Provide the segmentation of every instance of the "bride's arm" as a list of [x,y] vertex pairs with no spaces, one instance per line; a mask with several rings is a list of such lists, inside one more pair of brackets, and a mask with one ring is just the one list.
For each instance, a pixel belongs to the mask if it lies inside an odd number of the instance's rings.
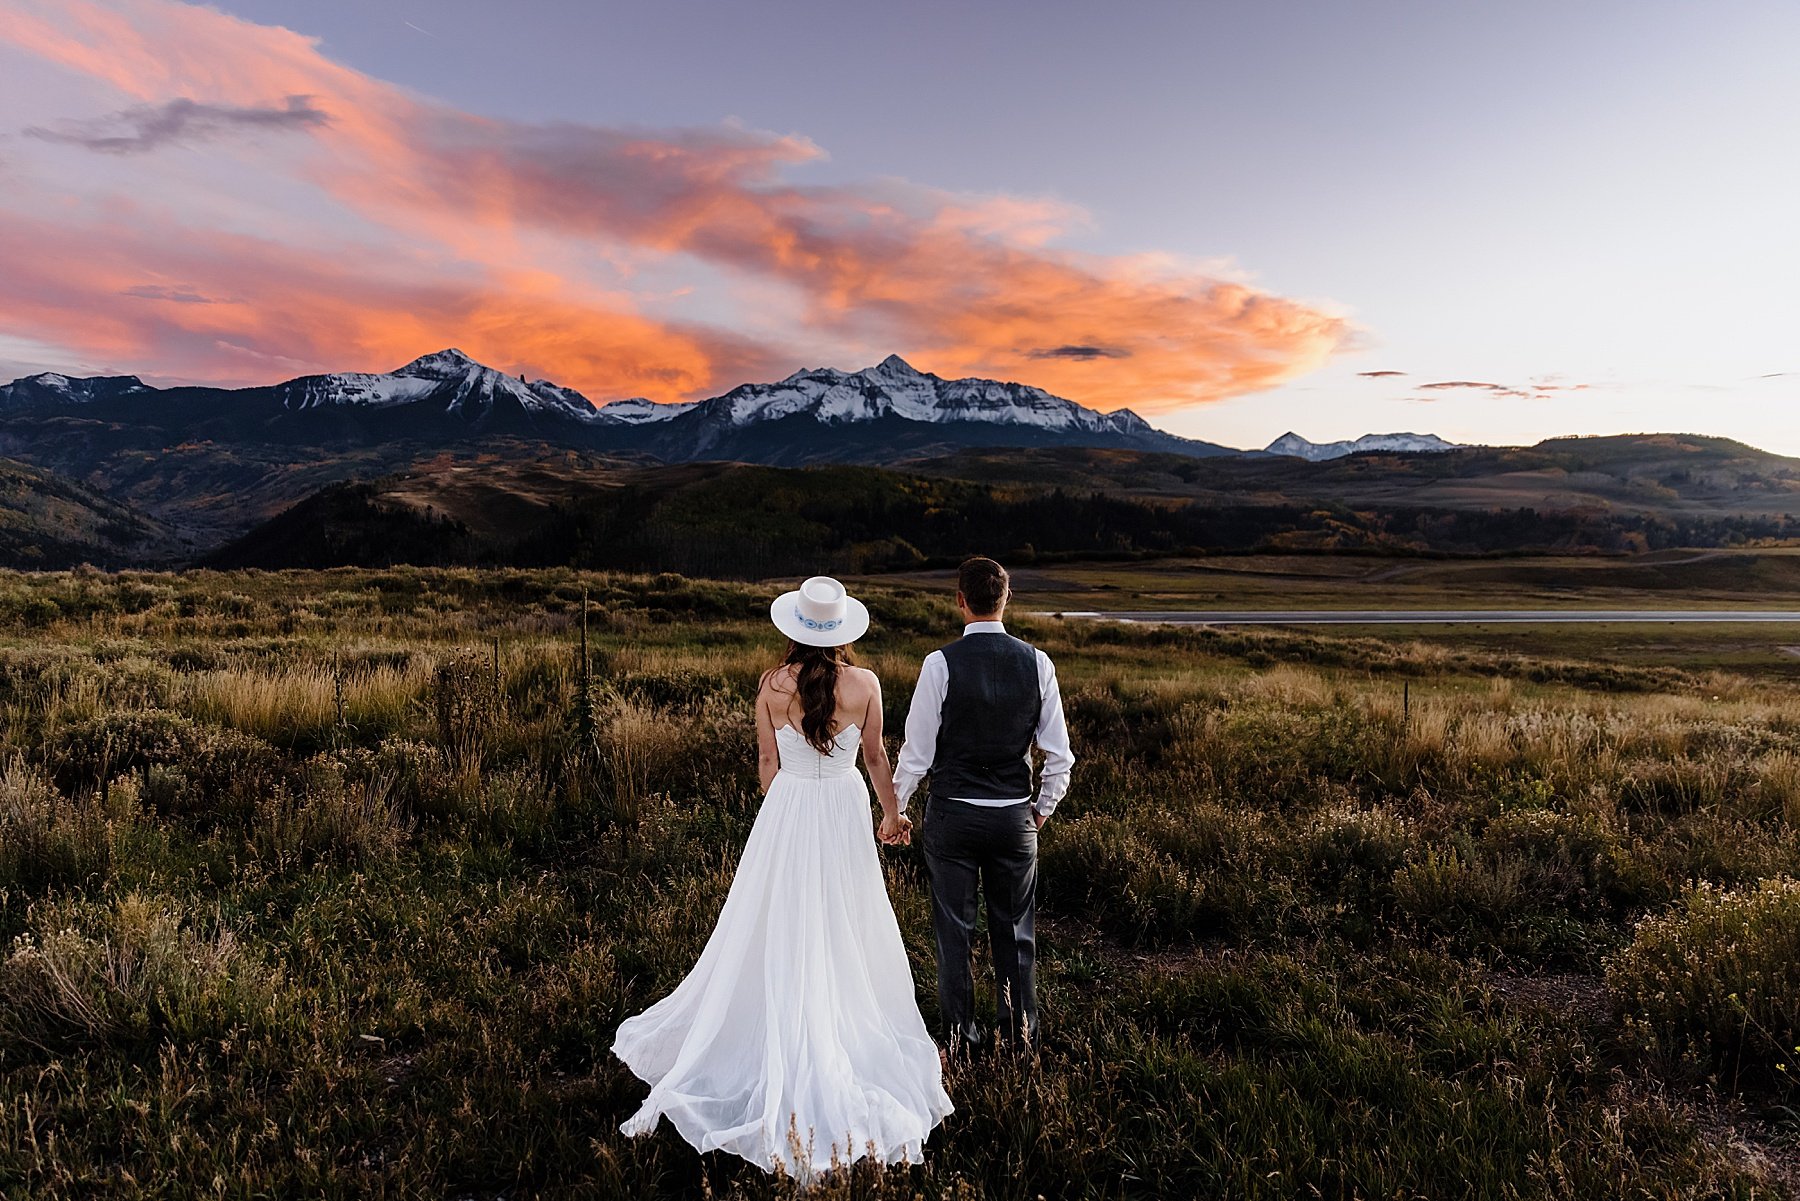
[[755,703],[755,716],[758,744],[758,772],[762,793],[767,793],[779,768],[779,752],[771,708],[768,686],[766,682],[759,691]]
[[862,746],[864,761],[874,790],[883,812],[884,826],[897,827],[901,825],[898,801],[894,786],[892,765],[883,741],[883,707],[879,679],[870,673],[872,689],[862,727]]

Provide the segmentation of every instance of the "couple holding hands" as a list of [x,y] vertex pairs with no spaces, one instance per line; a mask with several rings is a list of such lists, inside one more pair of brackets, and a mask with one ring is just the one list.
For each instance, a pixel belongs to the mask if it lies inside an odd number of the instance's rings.
[[[1037,1041],[1034,922],[1038,831],[1066,791],[1073,763],[1054,666],[1046,654],[1007,633],[1002,622],[1011,582],[998,562],[976,557],[959,569],[957,602],[965,622],[962,636],[924,659],[896,768],[886,756],[880,682],[873,672],[852,665],[847,647],[869,629],[868,610],[835,580],[817,576],[773,601],[770,618],[790,642],[784,661],[764,674],[756,701],[760,775],[765,795],[716,925],[694,969],[667,997],[620,1026],[613,1050],[652,1090],[622,1130],[648,1134],[664,1115],[701,1152],[721,1149],[803,1179],[866,1156],[880,1162],[919,1162],[927,1134],[953,1109],[942,1080],[945,1054],[982,1054],[990,1038],[975,1013],[971,959],[980,892],[985,894],[1001,1041],[1026,1049]],[[945,1049],[942,1053],[925,1026],[876,846],[911,842],[910,797],[929,778],[921,846],[929,879]],[[883,814],[873,837],[869,821],[870,782]],[[1041,780],[1034,786],[1033,745],[1045,754]]]

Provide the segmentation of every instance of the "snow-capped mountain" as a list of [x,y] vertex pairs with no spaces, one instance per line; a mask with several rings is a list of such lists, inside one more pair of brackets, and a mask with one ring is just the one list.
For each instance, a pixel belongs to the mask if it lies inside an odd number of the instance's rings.
[[672,419],[695,408],[699,402],[659,403],[640,397],[612,401],[601,406],[598,412],[605,418],[631,425],[654,424]]
[[472,418],[510,404],[529,414],[544,414],[586,422],[602,420],[594,406],[579,392],[543,380],[529,382],[476,362],[459,349],[451,348],[420,357],[390,373],[339,373],[301,377],[276,387],[281,406],[291,411],[350,405],[377,408],[424,403],[443,413]]
[[1459,444],[1448,442],[1433,434],[1418,434],[1407,432],[1365,435],[1357,439],[1325,443],[1314,443],[1295,433],[1289,431],[1269,444],[1264,453],[1297,457],[1317,462],[1358,453],[1380,451],[1415,453],[1433,453],[1459,449]]
[[897,355],[891,355],[875,366],[849,373],[829,368],[805,369],[773,384],[747,384],[697,406],[708,419],[738,427],[805,414],[828,426],[896,416],[909,421],[937,424],[962,421],[1021,426],[1060,432],[1140,434],[1156,431],[1129,409],[1106,415],[1028,385],[973,378],[950,380],[918,371]]
[[162,438],[200,438],[216,443],[274,441],[299,445],[375,445],[393,442],[459,442],[475,436],[520,437],[598,451],[646,453],[666,461],[731,460],[776,464],[822,462],[895,462],[979,447],[1073,446],[1106,447],[1202,456],[1239,453],[1230,448],[1164,433],[1128,409],[1105,414],[1030,385],[977,378],[947,379],[917,370],[896,354],[860,371],[807,368],[776,382],[745,384],[707,400],[661,404],[637,396],[596,406],[578,391],[544,380],[527,380],[481,364],[452,347],[419,358],[389,373],[345,372],[305,376],[258,389],[150,388],[133,378],[87,381],[45,376],[22,380],[0,391],[0,410],[59,409],[90,395],[96,401],[116,400],[135,390],[125,405],[102,404],[94,414],[125,425],[151,420]]
[[134,375],[79,378],[48,372],[21,378],[0,386],[0,409],[16,406],[83,404],[134,394],[155,391]]

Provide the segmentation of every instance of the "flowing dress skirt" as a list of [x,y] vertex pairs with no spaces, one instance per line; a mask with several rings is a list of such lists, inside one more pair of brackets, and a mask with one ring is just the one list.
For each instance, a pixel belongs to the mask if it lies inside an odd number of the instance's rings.
[[868,1155],[880,1162],[921,1162],[924,1139],[953,1108],[942,1086],[939,1054],[918,1010],[910,968],[887,891],[871,826],[868,787],[856,771],[813,777],[779,771],[763,801],[714,931],[693,970],[666,998],[621,1025],[612,1050],[652,1088],[642,1107],[620,1128],[629,1135],[649,1133],[664,1115],[701,1152],[720,1149],[802,1179]]

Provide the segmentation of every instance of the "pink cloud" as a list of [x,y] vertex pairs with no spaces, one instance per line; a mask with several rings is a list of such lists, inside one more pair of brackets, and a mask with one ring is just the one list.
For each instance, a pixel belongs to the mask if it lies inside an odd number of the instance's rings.
[[[383,273],[380,241],[366,257],[340,244],[288,244],[271,228],[245,259],[243,241],[146,215],[105,230],[115,265],[74,272],[58,296],[85,280],[93,333],[6,287],[26,303],[16,329],[94,358],[104,341],[121,356],[166,356],[172,372],[203,379],[242,369],[241,355],[211,347],[262,346],[294,359],[356,366],[378,352],[395,360],[452,341],[480,353],[463,323],[478,320],[501,362],[534,362],[544,374],[602,396],[640,390],[667,400],[688,397],[821,355],[752,339],[715,314],[716,328],[644,315],[643,301],[567,266],[599,254],[651,260],[778,298],[793,313],[793,346],[898,350],[926,370],[1022,379],[1099,406],[1164,411],[1269,387],[1318,366],[1353,334],[1343,317],[1159,258],[1091,256],[1053,246],[1085,217],[1062,203],[1007,197],[966,197],[905,183],[807,188],[789,177],[822,154],[809,140],[734,127],[658,131],[488,119],[437,103],[328,60],[309,37],[169,0],[123,0],[105,8],[88,0],[1,0],[0,42],[61,65],[127,99],[106,125],[87,113],[55,137],[138,150],[239,126],[285,129],[286,168],[325,203],[413,248],[411,263],[449,256],[440,278]],[[133,288],[178,286],[198,296],[233,295],[240,305],[148,304]],[[284,273],[266,288],[247,278],[248,264]],[[16,232],[32,223],[0,204],[0,217]],[[45,252],[14,237],[18,251],[40,262]]]

